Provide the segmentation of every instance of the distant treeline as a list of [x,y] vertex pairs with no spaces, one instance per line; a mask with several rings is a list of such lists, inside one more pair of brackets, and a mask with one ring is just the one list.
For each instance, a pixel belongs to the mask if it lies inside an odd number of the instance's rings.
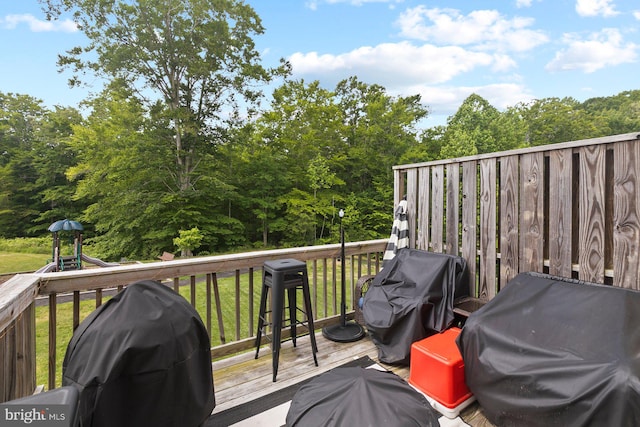
[[[0,93],[0,238],[47,236],[47,227],[57,219],[69,218],[82,222],[93,254],[107,259],[152,258],[163,251],[176,252],[173,240],[181,231],[197,227],[204,236],[199,250],[211,253],[261,247],[310,245],[338,241],[338,209],[346,209],[344,224],[348,241],[387,237],[392,220],[392,165],[396,165],[623,133],[640,130],[640,90],[579,102],[570,98],[546,98],[499,111],[478,95],[470,95],[445,125],[420,131],[416,125],[428,112],[419,97],[391,97],[381,86],[364,84],[353,77],[342,82],[332,91],[321,88],[318,83],[287,82],[275,91],[272,105],[255,119],[233,123],[216,135],[200,135],[201,140],[185,141],[182,148],[191,155],[182,157],[164,119],[119,91],[107,91],[92,101],[86,117],[73,107],[48,108],[31,96]],[[176,169],[181,160],[191,160],[187,183]]]

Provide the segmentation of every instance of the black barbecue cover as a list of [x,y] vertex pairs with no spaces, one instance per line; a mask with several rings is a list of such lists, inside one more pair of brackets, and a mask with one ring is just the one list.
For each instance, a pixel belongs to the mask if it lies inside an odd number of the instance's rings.
[[468,269],[464,259],[456,256],[407,248],[399,249],[395,257],[375,276],[364,298],[362,311],[366,326],[373,341],[378,347],[380,361],[390,364],[409,364],[411,344],[437,332],[441,332],[451,325],[454,318],[453,307],[454,299],[468,295]]
[[532,273],[523,273],[514,278],[496,297],[469,317],[457,341],[464,361],[466,381],[490,421],[499,426],[640,426],[640,292]]
[[426,398],[394,373],[359,367],[336,368],[321,375],[301,387],[293,397],[286,419],[286,425],[290,427],[370,426],[401,427],[418,426],[422,427],[439,426],[438,414],[430,405]]
[[94,426],[166,426],[187,427],[200,425],[210,414],[215,406],[209,337],[199,315],[184,298],[165,286],[155,281],[141,281],[127,287],[89,315],[75,331],[67,349],[63,364],[63,385],[75,386],[80,392],[79,418],[83,427]]

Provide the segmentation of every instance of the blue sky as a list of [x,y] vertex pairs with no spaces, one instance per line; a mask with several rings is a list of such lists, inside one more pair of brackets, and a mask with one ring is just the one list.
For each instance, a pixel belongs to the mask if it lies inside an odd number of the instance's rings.
[[[640,89],[640,3],[636,0],[365,0],[248,0],[263,20],[265,34],[255,39],[266,65],[276,65],[281,57],[289,59],[293,66],[293,79],[318,80],[327,88],[332,90],[340,80],[355,75],[362,81],[383,85],[391,95],[419,95],[432,112],[425,126],[444,124],[470,93],[477,93],[499,109],[538,98],[571,96],[581,101],[593,97],[614,95],[625,90]],[[70,21],[46,22],[37,0],[0,0],[0,92],[31,95],[42,100],[45,105],[76,106],[87,94],[87,90],[69,89],[66,83],[69,73],[59,74],[55,65],[57,54],[84,42],[84,37]],[[88,90],[100,91],[97,85]]]

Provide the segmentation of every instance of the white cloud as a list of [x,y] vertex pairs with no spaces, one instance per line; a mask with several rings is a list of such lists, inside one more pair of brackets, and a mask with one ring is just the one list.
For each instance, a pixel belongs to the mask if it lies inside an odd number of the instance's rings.
[[367,3],[390,3],[392,6],[397,3],[401,3],[405,0],[311,0],[306,2],[306,7],[313,10],[317,10],[318,4],[321,3],[333,4],[342,3],[346,3],[355,6],[361,6]]
[[485,66],[503,70],[513,65],[508,57],[498,55],[494,56],[483,52],[475,52],[454,46],[440,47],[429,45],[416,46],[408,42],[380,44],[374,47],[362,47],[347,53],[336,55],[328,54],[320,55],[315,52],[293,54],[290,58],[294,75],[309,78],[335,82],[356,74],[363,81],[374,82],[390,89],[416,84],[436,84],[448,81],[457,75]]
[[535,23],[532,18],[515,17],[509,20],[495,10],[477,10],[464,15],[455,9],[443,9],[435,8],[429,9],[423,6],[407,9],[396,22],[400,27],[400,34],[405,37],[445,45],[451,44],[458,45],[470,45],[480,49],[490,49],[519,52],[527,51],[547,42],[548,38],[542,31],[529,29]]
[[493,106],[500,110],[514,106],[520,102],[527,102],[535,98],[530,91],[522,85],[514,83],[499,83],[481,86],[458,86],[454,87],[421,85],[408,88],[407,93],[420,93],[423,102],[429,105],[432,115],[437,116],[449,116],[454,114],[466,98],[472,94],[475,93],[487,100]]
[[581,16],[596,16],[600,15],[605,17],[614,16],[618,14],[613,4],[613,0],[576,0],[576,4],[575,8],[577,13]]
[[633,15],[635,19],[640,20],[640,10],[635,10],[637,11],[633,11]]
[[512,69],[517,68],[517,64],[510,56],[501,54],[493,54],[493,62],[492,69],[497,72],[504,72]]
[[516,0],[516,6],[517,8],[530,7],[532,3],[532,0]]
[[21,14],[19,15],[8,15],[3,18],[0,18],[0,25],[5,28],[10,29],[15,29],[18,25],[23,23],[27,25],[32,32],[55,32],[59,31],[64,32],[73,32],[78,31],[76,24],[72,21],[68,19],[61,21],[49,21],[37,19],[32,14]]
[[563,41],[567,48],[557,52],[553,60],[547,64],[546,69],[552,71],[581,70],[587,73],[591,73],[605,67],[636,62],[637,58],[638,45],[630,42],[625,43],[619,30],[615,29],[604,29],[598,33],[594,33],[587,39],[581,39],[577,34],[564,34]]

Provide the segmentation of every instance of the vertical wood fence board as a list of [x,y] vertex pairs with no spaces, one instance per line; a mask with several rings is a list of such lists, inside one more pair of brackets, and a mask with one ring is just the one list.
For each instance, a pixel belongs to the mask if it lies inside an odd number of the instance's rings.
[[192,275],[190,277],[190,303],[195,309],[196,305],[196,276]]
[[49,296],[49,353],[48,362],[49,360],[48,369],[48,389],[51,390],[56,386],[56,331],[57,322],[56,318],[57,306],[57,301],[56,294],[54,293]]
[[11,374],[15,376],[15,383],[14,397],[31,395],[36,387],[35,358],[35,303],[32,303],[21,315],[16,321],[15,347],[16,351],[14,367],[15,371]]
[[241,334],[241,303],[240,280],[240,271],[236,269],[235,274],[235,340],[240,340]]
[[571,277],[572,273],[572,203],[574,199],[572,188],[572,149],[554,150],[549,153],[549,215],[548,225],[549,273],[556,276]]
[[402,199],[406,193],[405,192],[404,178],[405,172],[398,170],[394,170],[394,184],[393,188],[394,198],[394,203],[393,212],[395,212],[395,208],[399,203]]
[[417,195],[419,187],[418,184],[418,174],[416,169],[412,169],[407,172],[407,212],[407,218],[409,230],[409,243],[410,247],[414,248],[416,247],[417,221]]
[[323,257],[322,262],[322,283],[324,303],[324,310],[323,312],[325,316],[329,316],[329,308],[330,302],[328,296],[328,289],[327,282],[328,284],[327,267],[327,259]]
[[431,194],[432,198],[431,207],[431,233],[430,250],[437,253],[443,253],[443,241],[444,201],[444,166],[439,165],[432,168],[432,181]]
[[72,326],[74,331],[76,330],[79,325],[80,321],[80,292],[78,291],[74,291],[73,294],[73,315]]
[[429,217],[430,209],[430,168],[426,167],[418,169],[419,192],[418,203],[418,224],[416,248],[423,250],[428,250],[430,232],[429,234],[430,221]]
[[15,370],[15,379],[14,383],[16,395],[25,395],[25,377],[24,379],[26,365],[24,357],[26,352],[26,344],[24,334],[28,331],[26,321],[30,316],[29,315],[30,309],[26,309],[15,322],[15,356],[14,368]]
[[459,163],[448,164],[446,170],[446,222],[446,248],[445,252],[448,254],[459,256],[459,217],[460,203],[459,199],[460,189],[460,168]]
[[640,198],[637,171],[640,165],[638,144],[629,142],[622,144],[617,144],[614,150],[614,188],[613,225],[613,251],[614,269],[613,285],[631,289],[638,289],[639,257],[638,252],[640,244],[640,230],[638,206]]
[[[332,258],[332,283],[333,283],[332,287],[333,295],[337,295],[337,276],[338,278],[337,269],[337,260],[336,258]],[[336,313],[338,310],[338,301],[334,296],[333,301],[333,313]],[[345,260],[341,260],[341,268],[345,268]]]
[[4,402],[11,399],[10,394],[8,391],[10,389],[8,382],[12,380],[11,373],[8,366],[11,355],[11,353],[8,347],[8,335],[9,329],[13,326],[9,325],[0,333],[0,402]]
[[580,200],[579,213],[580,217],[579,238],[579,280],[604,283],[605,215],[605,148],[600,145],[580,147]]
[[478,173],[477,162],[473,161],[463,162],[462,198],[462,231],[461,254],[463,258],[467,261],[469,272],[469,292],[471,296],[477,297],[478,293],[476,289],[477,257],[477,223],[478,219],[477,210],[477,187]]
[[[311,277],[310,284],[311,290],[310,288],[312,302],[312,306],[313,312],[317,314],[319,313],[318,308],[318,294],[317,271],[317,260],[314,259],[312,262],[312,271],[310,277]],[[262,280],[261,283],[262,285]]]
[[517,275],[519,259],[519,183],[518,156],[508,156],[500,160],[500,217],[499,221],[500,237],[500,288],[506,285],[511,279]]
[[101,306],[102,304],[102,289],[97,289],[95,292],[95,308],[97,308]]
[[497,254],[496,241],[497,237],[496,232],[496,192],[496,159],[494,158],[480,160],[480,249],[479,294],[480,298],[486,299],[490,299],[495,296],[497,291],[496,276],[496,266]]
[[218,328],[221,344],[226,344],[226,338],[223,319],[223,311],[221,303],[220,293],[217,275],[217,273],[212,273],[212,281],[214,294],[214,298],[216,305],[216,310],[218,321]]
[[0,339],[2,354],[2,366],[1,366],[3,377],[0,381],[2,385],[2,402],[15,398],[15,362],[16,360],[15,331],[17,319],[14,319],[2,333]]
[[520,271],[531,271],[542,272],[544,263],[543,238],[544,214],[543,189],[544,191],[543,153],[522,154],[520,165],[521,206],[520,223]]
[[605,219],[603,219],[605,240],[604,241],[604,263],[605,277],[612,276],[614,262],[613,258],[614,246],[614,230],[613,226],[614,198],[614,180],[615,172],[614,151],[611,146],[605,146],[605,186],[604,190],[605,200]]
[[[255,275],[253,267],[250,267],[248,271],[249,278],[248,291],[248,309],[249,313],[248,328],[248,335],[251,336],[254,332],[254,320],[256,316],[254,308],[255,304],[254,291],[254,277]],[[262,283],[260,280],[260,286]]]
[[35,302],[30,306],[31,313],[29,323],[31,330],[29,334],[31,341],[29,345],[29,352],[26,356],[30,373],[28,377],[31,382],[31,384],[27,386],[27,391],[33,393],[33,390],[38,386],[37,381],[37,366],[36,359],[37,361],[36,342],[36,307]]
[[206,274],[205,284],[206,288],[205,287],[206,308],[205,325],[207,329],[211,342],[213,337],[212,328],[212,306],[211,283],[211,274]]
[[[640,144],[637,142],[632,142],[633,148],[632,154],[634,158],[634,175],[636,192],[635,195],[636,229],[636,233],[637,239],[635,248],[636,252],[640,252]],[[635,278],[630,281],[630,286],[636,290],[640,290],[640,267],[636,262],[636,269],[637,267]],[[635,254],[636,259],[640,259],[640,254]],[[624,274],[624,270],[618,272],[620,275]]]

